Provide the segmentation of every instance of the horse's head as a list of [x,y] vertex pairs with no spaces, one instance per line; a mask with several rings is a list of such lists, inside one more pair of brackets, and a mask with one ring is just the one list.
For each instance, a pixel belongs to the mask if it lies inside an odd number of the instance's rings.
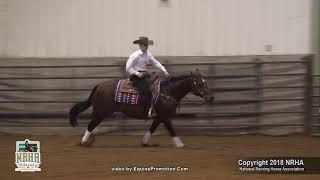
[[206,82],[204,78],[201,74],[199,70],[197,68],[196,73],[192,73],[191,71],[191,76],[193,79],[193,81],[191,87],[191,93],[204,99],[207,101],[211,102],[215,99],[214,98],[211,94]]

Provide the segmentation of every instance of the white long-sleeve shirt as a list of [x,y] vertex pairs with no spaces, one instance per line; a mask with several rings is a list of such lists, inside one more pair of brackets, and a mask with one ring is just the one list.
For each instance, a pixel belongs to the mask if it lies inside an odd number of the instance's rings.
[[155,66],[161,70],[161,71],[166,72],[166,71],[165,67],[160,64],[152,55],[151,53],[147,51],[148,52],[143,53],[140,49],[130,55],[128,60],[127,61],[126,66],[126,70],[130,75],[134,74],[137,75],[140,73],[137,71],[145,71],[147,70],[146,66],[148,65],[146,64],[151,64]]

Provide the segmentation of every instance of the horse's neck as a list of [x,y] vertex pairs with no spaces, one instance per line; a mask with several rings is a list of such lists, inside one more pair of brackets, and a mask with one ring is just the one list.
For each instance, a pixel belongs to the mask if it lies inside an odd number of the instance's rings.
[[190,82],[190,78],[185,78],[187,79],[180,80],[176,82],[170,84],[169,91],[169,95],[179,102],[183,99],[182,98],[186,96],[190,91],[190,85],[189,87]]

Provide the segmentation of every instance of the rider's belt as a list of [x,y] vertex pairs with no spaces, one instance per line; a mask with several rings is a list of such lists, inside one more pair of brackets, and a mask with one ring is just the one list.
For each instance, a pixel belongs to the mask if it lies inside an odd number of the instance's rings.
[[146,70],[141,70],[143,71],[137,71],[140,72],[146,72]]

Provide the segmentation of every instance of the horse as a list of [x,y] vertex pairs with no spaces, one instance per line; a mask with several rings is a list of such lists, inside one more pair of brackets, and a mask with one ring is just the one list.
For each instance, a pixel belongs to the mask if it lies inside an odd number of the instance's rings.
[[[180,105],[181,100],[190,92],[195,95],[200,97],[206,101],[204,102],[213,102],[214,98],[211,94],[206,81],[197,68],[196,72],[190,72],[190,74],[177,76],[173,77],[173,76],[161,81],[161,90],[159,94],[157,102],[154,105],[154,109],[157,115],[154,119],[149,129],[142,138],[142,145],[148,147],[151,136],[155,131],[159,125],[159,124],[164,123],[164,125],[169,132],[174,144],[177,148],[181,148],[185,146],[177,135],[171,121],[171,118],[176,116],[176,110]],[[88,125],[87,129],[79,145],[87,146],[92,145],[95,136],[91,133],[102,121],[106,117],[111,115],[115,112],[122,112],[127,116],[139,119],[146,119],[145,115],[143,112],[143,105],[135,105],[115,102],[116,83],[120,80],[114,79],[97,84],[93,89],[88,99],[74,105],[69,112],[70,125],[74,127],[78,125],[77,120],[77,116],[91,106],[93,107],[92,118]]]

